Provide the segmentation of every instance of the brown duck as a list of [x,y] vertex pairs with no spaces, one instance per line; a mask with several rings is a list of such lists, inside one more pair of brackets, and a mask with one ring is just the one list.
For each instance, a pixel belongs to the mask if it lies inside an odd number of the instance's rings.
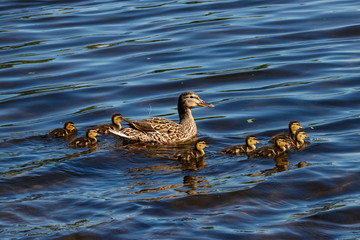
[[192,161],[197,160],[205,156],[205,153],[203,149],[206,147],[208,147],[205,142],[206,141],[200,140],[194,144],[194,148],[192,150],[188,151],[180,152],[175,154],[174,157],[176,159],[183,162]]
[[48,135],[55,138],[66,137],[75,136],[77,132],[77,130],[75,127],[73,122],[68,121],[64,123],[64,127],[62,128],[57,128],[50,131],[49,131]]
[[290,121],[288,125],[289,132],[287,133],[279,133],[275,135],[271,138],[270,137],[269,142],[275,142],[275,138],[282,137],[289,141],[294,139],[296,131],[301,128],[303,128],[298,121],[292,120],[294,121]]
[[112,133],[130,141],[147,143],[166,144],[175,144],[189,141],[197,135],[197,129],[196,124],[190,109],[196,106],[213,107],[213,105],[205,102],[194,92],[189,91],[181,94],[178,100],[178,111],[180,120],[179,123],[163,118],[156,117],[145,119],[140,121],[136,121],[125,119],[131,126],[118,131],[108,130]]
[[98,129],[88,129],[86,132],[86,136],[78,137],[71,141],[68,145],[69,147],[78,148],[86,148],[84,147],[91,148],[96,147],[97,143],[97,141],[96,136],[98,135],[97,130]]
[[232,155],[236,155],[247,154],[253,152],[256,148],[255,144],[259,143],[256,137],[252,135],[248,135],[245,139],[245,145],[235,145],[227,147],[219,151],[219,153]]
[[298,129],[295,134],[294,139],[292,139],[289,141],[288,141],[290,145],[290,149],[296,150],[300,150],[304,149],[306,144],[304,140],[305,138],[309,138],[306,134],[305,130],[301,129]]
[[117,113],[114,113],[111,118],[112,124],[102,124],[95,127],[93,128],[98,130],[98,134],[108,134],[110,133],[109,130],[110,129],[117,131],[120,131],[122,126],[121,125],[121,121],[123,121],[122,115]]
[[253,152],[251,154],[252,157],[256,156],[261,157],[269,158],[273,158],[283,154],[286,152],[289,146],[287,142],[286,138],[279,136],[275,138],[275,141],[273,145],[269,145],[261,147],[257,149]]

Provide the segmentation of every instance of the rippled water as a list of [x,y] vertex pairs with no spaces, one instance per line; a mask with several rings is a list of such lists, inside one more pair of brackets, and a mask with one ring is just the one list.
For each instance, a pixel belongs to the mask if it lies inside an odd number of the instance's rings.
[[[188,239],[252,239],[360,239],[359,198],[360,194],[359,131],[360,4],[355,1],[239,1],[219,0],[197,1],[21,1],[0,1],[0,69],[0,239]],[[213,104],[215,108],[195,108],[192,113],[196,119],[199,138],[205,139],[208,145],[205,161],[187,166],[170,159],[168,154],[188,146],[167,147],[123,145],[118,138],[101,135],[97,149],[70,149],[63,140],[52,139],[45,136],[49,130],[62,126],[65,121],[74,121],[82,136],[88,127],[109,121],[115,111],[135,120],[156,116],[177,120],[177,97],[186,90],[194,90],[205,100]],[[310,137],[310,145],[302,151],[291,151],[281,162],[273,160],[221,155],[217,151],[226,146],[243,143],[246,134],[255,134],[264,145],[274,133],[286,131],[288,122],[294,119],[300,121]],[[307,161],[307,167],[298,167],[298,162]]]

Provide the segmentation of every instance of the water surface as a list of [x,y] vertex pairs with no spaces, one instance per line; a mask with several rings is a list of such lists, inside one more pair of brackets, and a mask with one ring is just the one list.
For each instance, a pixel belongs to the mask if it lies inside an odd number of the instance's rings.
[[[0,2],[0,66],[1,70],[0,81],[0,239],[194,239],[272,239],[360,239],[359,197],[360,193],[359,143],[360,89],[359,74],[360,4],[353,1],[238,1],[220,0],[198,1],[89,1],[17,1]],[[214,104],[215,108],[196,108],[192,111],[198,127],[198,137],[207,140],[205,161],[185,166],[169,158],[169,154],[190,146],[167,147],[126,145],[113,136],[100,136],[97,149],[70,149],[63,140],[46,137],[48,130],[62,126],[65,121],[73,121],[79,129],[79,135],[83,135],[87,128],[97,124],[109,122],[112,114],[118,112],[129,118],[137,120],[157,116],[178,120],[176,105],[179,94],[189,90],[195,91],[206,101]],[[303,151],[290,151],[285,158],[276,160],[222,155],[216,152],[226,146],[243,143],[246,134],[256,135],[264,146],[274,133],[286,131],[288,122],[295,119],[302,123],[310,137],[310,144]],[[307,166],[299,167],[298,162],[307,162]]]

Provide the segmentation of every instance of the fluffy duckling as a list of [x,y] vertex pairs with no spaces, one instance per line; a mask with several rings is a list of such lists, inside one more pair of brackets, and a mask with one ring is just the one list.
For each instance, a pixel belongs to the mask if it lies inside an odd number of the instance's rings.
[[227,147],[219,151],[219,153],[233,155],[247,154],[254,151],[256,148],[255,144],[259,143],[259,142],[256,137],[252,135],[248,135],[245,139],[245,145],[235,145]]
[[63,128],[57,128],[50,131],[49,131],[48,135],[55,138],[64,137],[74,136],[77,132],[77,130],[75,127],[73,122],[67,121],[66,123],[65,121]]
[[179,123],[163,118],[155,117],[137,121],[123,120],[130,123],[130,127],[125,128],[119,131],[109,130],[112,133],[130,141],[146,143],[165,144],[176,144],[185,142],[190,140],[197,135],[197,129],[196,124],[191,112],[191,108],[198,106],[209,107],[214,107],[213,105],[205,102],[194,92],[190,91],[180,94],[178,101],[178,110],[180,121]]
[[280,136],[275,138],[275,143],[272,145],[270,145],[264,146],[255,150],[252,154],[252,156],[257,156],[262,157],[273,158],[285,153],[289,146],[287,142],[286,138]]
[[208,147],[205,142],[206,141],[200,140],[194,144],[194,148],[192,150],[188,151],[181,152],[174,155],[174,159],[175,158],[180,161],[186,162],[194,160],[197,160],[205,156],[205,153],[203,149],[206,147]]
[[97,140],[95,137],[98,135],[97,130],[98,129],[88,129],[86,132],[86,137],[78,137],[71,141],[68,145],[69,147],[78,148],[82,148],[86,147],[91,148],[95,147],[97,144]]
[[291,121],[290,121],[288,125],[289,133],[279,133],[275,135],[271,138],[270,137],[269,142],[273,142],[274,143],[276,138],[278,137],[282,137],[289,141],[290,140],[294,139],[296,131],[301,128],[303,128],[298,121],[293,121],[295,120]]
[[304,140],[305,138],[309,138],[306,134],[305,130],[302,129],[298,129],[295,134],[294,139],[293,139],[289,141],[290,147],[291,149],[296,150],[301,150],[306,147],[305,146],[306,144]]
[[98,134],[108,134],[110,133],[109,130],[110,129],[117,131],[120,131],[121,129],[121,125],[120,123],[123,119],[121,114],[116,114],[118,113],[114,114],[113,114],[111,118],[112,122],[112,124],[102,124],[95,127],[93,128],[98,130]]

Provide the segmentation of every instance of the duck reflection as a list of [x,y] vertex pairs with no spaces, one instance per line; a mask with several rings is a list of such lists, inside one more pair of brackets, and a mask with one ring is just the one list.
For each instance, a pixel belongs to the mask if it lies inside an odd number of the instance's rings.
[[[275,165],[276,166],[270,169],[261,170],[260,173],[256,174],[252,174],[248,176],[255,177],[262,175],[265,176],[269,176],[279,172],[289,171],[289,162],[286,154],[281,154],[283,155],[276,156],[274,159]],[[296,165],[299,169],[308,165],[306,161],[302,161],[296,164]]]
[[192,195],[202,193],[207,193],[208,191],[203,189],[207,189],[210,185],[207,181],[205,177],[194,175],[188,175],[183,177],[183,186],[187,188],[183,191],[186,193],[190,195]]

